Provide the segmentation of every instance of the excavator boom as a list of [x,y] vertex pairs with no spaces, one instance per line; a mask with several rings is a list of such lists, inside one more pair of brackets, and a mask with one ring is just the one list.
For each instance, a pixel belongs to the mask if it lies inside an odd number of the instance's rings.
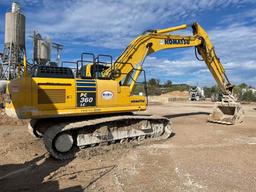
[[[225,72],[224,68],[216,54],[213,46],[206,32],[197,22],[191,25],[193,31],[193,35],[191,36],[174,35],[169,33],[176,31],[187,29],[190,25],[182,25],[160,30],[148,30],[131,42],[129,46],[125,50],[116,61],[112,69],[108,69],[104,72],[106,76],[113,76],[117,81],[130,86],[130,91],[133,90],[135,83],[139,76],[146,56],[158,51],[165,49],[169,49],[189,47],[195,47],[195,51],[196,57],[200,60],[197,54],[200,55],[210,71],[218,85],[224,96],[223,101],[216,104],[212,113],[209,117],[209,121],[218,123],[229,124],[234,124],[243,120],[243,111],[240,104],[236,102],[235,98],[232,94],[233,85],[230,82]],[[129,84],[130,79],[134,80]],[[128,63],[132,65],[123,65]],[[113,75],[113,74],[120,74],[117,76]],[[136,72],[134,73],[134,68],[136,69]]]

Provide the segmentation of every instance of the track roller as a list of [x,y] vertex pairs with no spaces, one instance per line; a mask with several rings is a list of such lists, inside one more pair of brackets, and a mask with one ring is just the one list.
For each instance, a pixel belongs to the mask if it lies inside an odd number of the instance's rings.
[[59,121],[59,123],[53,124],[54,121],[51,121],[53,125],[47,124],[47,120],[44,124],[39,125],[45,129],[43,137],[44,143],[47,150],[54,158],[61,160],[69,159],[74,157],[79,148],[84,148],[89,149],[95,147],[99,145],[109,145],[117,143],[123,143],[137,141],[141,141],[145,139],[153,139],[160,140],[169,138],[171,136],[172,132],[169,120],[167,118],[155,116],[148,116],[125,115],[121,116],[113,116],[100,118],[96,118],[87,120],[80,121],[74,120]]

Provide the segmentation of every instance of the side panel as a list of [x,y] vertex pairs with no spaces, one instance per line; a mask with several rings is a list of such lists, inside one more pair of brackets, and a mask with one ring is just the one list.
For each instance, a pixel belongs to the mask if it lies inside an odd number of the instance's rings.
[[95,107],[96,105],[96,81],[94,80],[85,80],[79,79],[81,80],[76,80],[76,107]]
[[52,110],[67,109],[74,108],[75,104],[76,97],[75,92],[75,83],[73,79],[67,79],[45,78],[32,78],[32,86],[31,90],[32,94],[32,99],[33,107],[37,108],[39,110]]
[[145,110],[146,108],[146,98],[143,96],[130,96],[129,86],[120,86],[116,81],[110,80],[95,80],[73,79],[47,78],[30,78],[24,79],[13,80],[8,86],[8,88],[12,102],[6,106],[6,110],[10,116],[17,116],[22,119],[27,118],[45,118],[52,117],[77,116],[99,114],[106,114],[127,112]]
[[30,118],[31,114],[32,114],[30,106],[31,106],[32,102],[31,103],[32,98],[31,87],[31,78],[21,78],[10,81],[7,87],[6,94],[7,97],[5,101],[5,112],[6,112],[8,116],[15,118]]
[[[112,80],[97,80],[97,97],[98,95],[97,102],[97,107],[101,108],[102,107],[110,107],[117,106],[118,92],[117,93],[119,84],[116,81]],[[124,97],[123,99],[125,99]]]
[[130,90],[129,86],[121,86],[117,89],[119,90],[118,92],[118,96],[117,105],[120,106],[129,106],[131,104],[130,101]]

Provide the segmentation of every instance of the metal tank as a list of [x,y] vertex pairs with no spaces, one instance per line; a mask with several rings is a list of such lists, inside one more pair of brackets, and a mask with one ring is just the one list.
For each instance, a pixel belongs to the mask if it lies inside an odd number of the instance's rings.
[[12,44],[13,45],[16,46],[21,49],[25,48],[25,17],[24,15],[20,13],[20,9],[18,4],[17,3],[13,3],[12,6],[12,10],[11,12],[7,12],[5,16],[5,48],[10,48]]
[[25,52],[25,16],[20,12],[20,8],[19,4],[14,2],[12,5],[11,11],[6,13],[5,18],[5,32],[4,47],[2,59],[2,64],[5,69],[0,75],[1,75],[0,79],[8,79],[8,80],[16,78],[20,75],[20,70],[22,66],[24,54]]
[[40,34],[38,33],[34,33],[34,59],[37,63],[37,64],[41,65],[45,65],[50,61],[51,55],[51,43],[50,39],[42,39]]

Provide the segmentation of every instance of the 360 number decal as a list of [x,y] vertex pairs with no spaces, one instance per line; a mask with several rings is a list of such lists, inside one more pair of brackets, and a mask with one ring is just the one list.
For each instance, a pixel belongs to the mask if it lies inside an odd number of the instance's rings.
[[95,106],[96,104],[95,99],[96,101],[96,93],[77,93],[77,106],[81,107],[88,106]]

